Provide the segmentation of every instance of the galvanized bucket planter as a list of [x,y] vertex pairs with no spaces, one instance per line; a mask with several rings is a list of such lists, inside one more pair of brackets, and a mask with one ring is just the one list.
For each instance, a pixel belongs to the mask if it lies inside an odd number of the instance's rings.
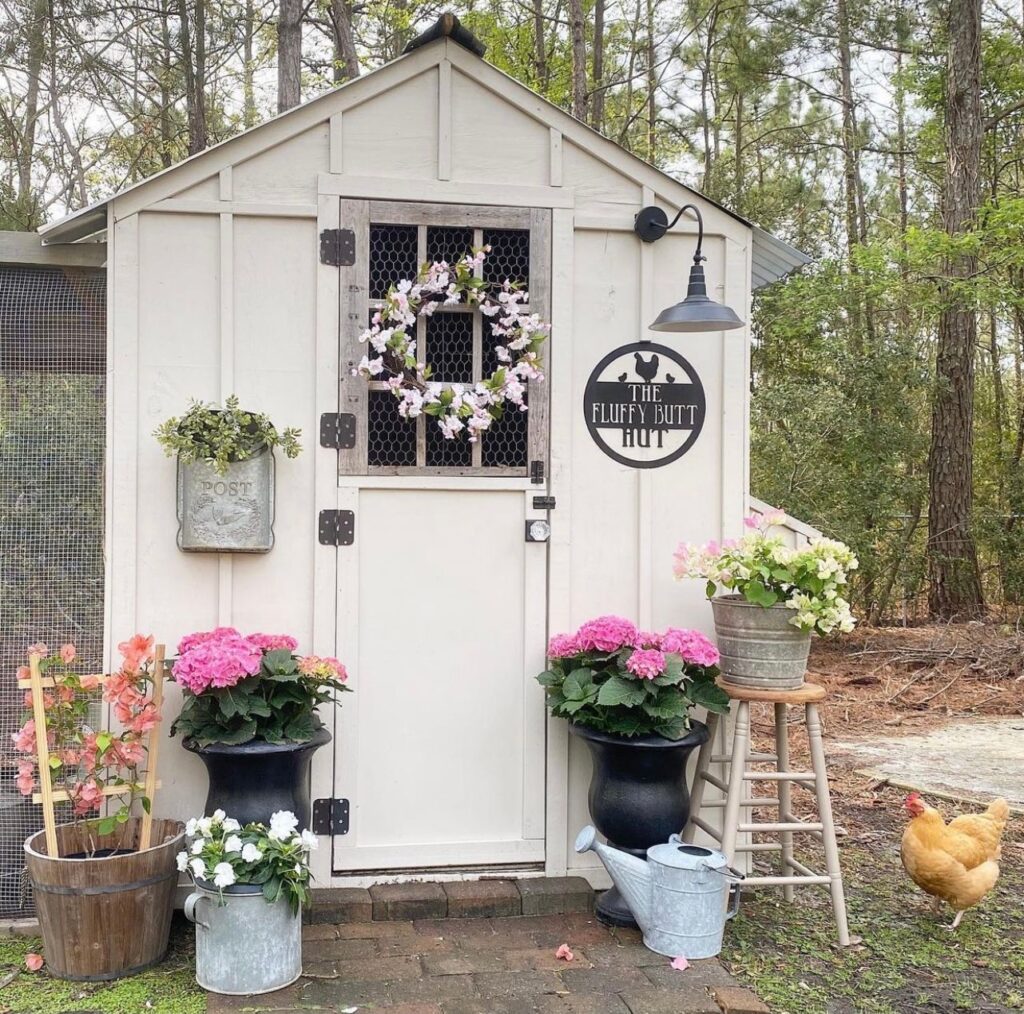
[[750,688],[774,690],[789,690],[799,688],[804,682],[811,635],[789,624],[794,612],[784,605],[775,605],[767,608],[749,603],[741,595],[728,595],[712,599],[717,642],[721,657],[720,664],[724,682]]
[[274,542],[274,455],[268,447],[245,461],[229,462],[226,474],[222,475],[204,461],[189,463],[178,460],[177,492],[178,546],[185,551],[260,553],[270,551]]
[[227,995],[261,994],[281,989],[297,980],[301,973],[301,912],[293,911],[288,899],[283,895],[273,904],[264,899],[260,885],[234,885],[223,890],[223,901],[218,889],[197,884],[195,892],[186,899],[184,910],[186,917],[196,925],[196,981],[204,990]]

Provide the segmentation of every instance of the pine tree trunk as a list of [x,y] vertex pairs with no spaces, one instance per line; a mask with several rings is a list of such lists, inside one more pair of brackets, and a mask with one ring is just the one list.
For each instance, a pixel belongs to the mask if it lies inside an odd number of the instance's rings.
[[255,98],[254,71],[254,53],[255,13],[253,0],[246,0],[244,16],[243,41],[243,124],[245,128],[253,127],[257,121]]
[[299,104],[301,85],[301,30],[302,0],[280,0],[279,16],[277,29],[278,35],[278,112],[283,112]]
[[199,72],[199,54],[202,50],[202,44],[198,38],[199,33],[198,18],[195,45],[193,46],[188,0],[178,0],[178,12],[180,24],[180,39],[185,81],[185,93],[190,155],[204,150],[208,145],[205,111],[205,95],[202,76]]
[[[972,454],[977,317],[969,298],[955,286],[973,275],[979,267],[975,253],[959,253],[946,259],[939,328],[929,467],[930,498],[928,519],[929,609],[933,616],[944,618],[978,613],[983,605],[979,568],[971,527],[973,468]],[[949,0],[948,17],[949,47],[946,92],[946,167],[943,198],[943,217],[946,233],[953,238],[973,228],[980,197],[979,176],[983,128],[980,85],[980,49],[981,17],[980,0]]]
[[587,122],[587,87],[585,30],[582,0],[569,0],[569,7],[572,53],[572,115],[582,122]]
[[591,116],[590,125],[597,131],[603,131],[605,90],[604,86],[604,38],[605,0],[595,0],[594,13],[594,31],[592,64],[593,87],[591,105]]
[[334,82],[338,83],[358,77],[361,72],[354,40],[352,17],[352,11],[349,0],[332,0],[331,9],[331,17],[334,36]]

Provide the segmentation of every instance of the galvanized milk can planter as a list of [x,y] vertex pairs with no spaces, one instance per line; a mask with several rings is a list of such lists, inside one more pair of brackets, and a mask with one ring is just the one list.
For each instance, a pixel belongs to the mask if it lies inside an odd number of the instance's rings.
[[319,840],[308,829],[300,830],[295,814],[285,811],[274,812],[268,820],[243,823],[219,810],[209,817],[191,818],[186,825],[187,844],[177,857],[179,870],[190,874],[196,889],[185,901],[185,915],[196,927],[196,977],[198,984],[209,991],[230,995],[259,994],[278,990],[297,980],[302,970],[301,941],[301,911],[311,900],[309,857]]
[[185,901],[184,914],[196,927],[196,981],[203,989],[225,995],[262,994],[280,989],[298,980],[302,970],[301,943],[301,910],[293,910],[288,898],[282,894],[273,904],[265,901],[261,885],[235,884],[219,890],[207,882],[196,881],[196,889]]
[[137,841],[141,818],[132,818],[113,833],[95,838],[96,854],[91,858],[79,851],[84,843],[77,825],[61,825],[56,828],[60,856],[55,858],[47,854],[44,830],[30,837],[24,846],[49,972],[59,978],[82,981],[104,981],[134,975],[159,963],[166,954],[178,874],[175,858],[185,838],[185,826],[178,821],[153,819],[152,840],[158,843],[140,851],[118,848],[123,841]]
[[783,603],[767,607],[748,602],[741,594],[716,597],[711,600],[723,681],[734,685],[757,689],[786,690],[799,688],[804,683],[812,633],[792,626],[794,611]]

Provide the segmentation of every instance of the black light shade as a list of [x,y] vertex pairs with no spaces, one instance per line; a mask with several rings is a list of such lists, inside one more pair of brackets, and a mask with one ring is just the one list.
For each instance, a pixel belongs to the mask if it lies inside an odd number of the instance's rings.
[[698,239],[686,297],[683,301],[663,310],[650,326],[650,330],[669,332],[711,332],[729,330],[741,327],[745,324],[731,308],[711,299],[708,295],[702,262],[703,220],[698,208],[693,205],[684,205],[670,224],[664,211],[656,206],[646,207],[637,214],[634,227],[636,234],[646,243],[655,242],[676,224],[685,211],[691,211],[698,222]]
[[744,323],[732,309],[708,297],[702,264],[694,264],[691,268],[687,294],[684,300],[663,310],[650,326],[650,330],[670,332],[709,332],[729,330],[742,327]]

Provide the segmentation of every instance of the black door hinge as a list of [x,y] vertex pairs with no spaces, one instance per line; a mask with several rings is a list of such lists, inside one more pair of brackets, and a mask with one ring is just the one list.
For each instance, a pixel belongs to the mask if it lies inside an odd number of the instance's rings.
[[320,544],[331,546],[348,546],[354,544],[354,512],[347,510],[323,510],[319,512],[318,535]]
[[356,418],[354,414],[340,413],[322,413],[320,419],[320,445],[327,448],[348,449],[355,447],[356,441]]
[[533,460],[530,466],[530,478],[532,484],[542,484],[545,480],[545,466],[543,460]]
[[350,801],[345,798],[321,798],[314,800],[312,810],[312,832],[317,835],[343,835],[348,833],[350,825]]
[[535,496],[532,500],[533,509],[538,510],[554,510],[556,507],[556,498],[553,496]]
[[355,235],[353,230],[345,229],[325,229],[320,234],[320,262],[326,265],[335,266],[352,266],[355,262]]

